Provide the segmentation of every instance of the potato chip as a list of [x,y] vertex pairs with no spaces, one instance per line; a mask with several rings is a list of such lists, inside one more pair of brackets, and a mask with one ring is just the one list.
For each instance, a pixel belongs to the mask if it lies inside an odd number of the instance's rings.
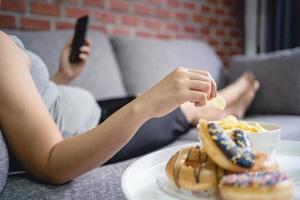
[[240,129],[249,133],[256,133],[264,131],[267,131],[267,129],[263,128],[259,123],[251,124],[244,121],[237,121],[239,120],[235,117],[231,115],[228,115],[228,116],[218,121],[219,125],[228,133],[232,132],[235,129]]
[[214,107],[221,110],[225,110],[224,109],[226,105],[226,103],[224,99],[220,96],[216,96],[215,98],[211,99],[211,101]]

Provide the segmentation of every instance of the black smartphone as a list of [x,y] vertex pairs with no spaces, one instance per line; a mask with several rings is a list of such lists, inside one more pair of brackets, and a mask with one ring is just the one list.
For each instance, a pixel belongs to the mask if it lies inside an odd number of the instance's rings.
[[84,45],[87,31],[88,23],[89,19],[88,15],[81,17],[77,20],[74,35],[73,40],[71,46],[71,50],[69,58],[70,63],[77,63],[81,62],[81,59],[79,57],[80,52],[80,48]]

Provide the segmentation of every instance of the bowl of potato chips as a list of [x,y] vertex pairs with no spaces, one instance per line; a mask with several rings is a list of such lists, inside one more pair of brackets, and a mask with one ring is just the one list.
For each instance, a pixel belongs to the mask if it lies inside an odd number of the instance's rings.
[[223,119],[219,120],[218,123],[226,132],[230,134],[231,131],[235,129],[240,129],[247,133],[248,136],[253,146],[253,149],[260,151],[262,151],[272,155],[274,154],[276,149],[276,145],[280,142],[281,133],[281,129],[279,125],[269,123],[250,121],[243,121],[237,120],[237,118],[233,116],[229,115]]

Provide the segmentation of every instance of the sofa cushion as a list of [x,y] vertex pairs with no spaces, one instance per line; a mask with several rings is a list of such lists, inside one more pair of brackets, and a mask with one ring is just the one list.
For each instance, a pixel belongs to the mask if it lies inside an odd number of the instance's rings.
[[[101,99],[112,97],[123,96],[126,94],[122,81],[121,75],[108,38],[104,35],[98,32],[89,31],[89,36],[92,41],[92,51],[86,67],[82,73],[70,84],[76,86],[80,86],[90,91],[96,98]],[[33,31],[5,31],[6,33],[17,35],[23,42],[26,48],[36,53],[44,60],[48,67],[50,74],[54,74],[58,67],[60,53],[66,41],[74,35],[72,31],[35,32]]]
[[2,134],[0,130],[0,195],[5,186],[8,173],[9,161],[8,151]]
[[232,82],[245,71],[252,71],[260,82],[260,88],[249,110],[249,113],[264,114],[300,114],[300,78],[299,80],[300,72],[300,48],[296,48],[294,49],[286,50],[253,56],[236,56],[231,59],[229,66],[229,74],[228,72],[230,82]]
[[40,199],[55,199],[59,200],[72,199],[101,199],[114,200],[125,199],[121,190],[121,176],[123,172],[135,159],[111,165],[104,166],[93,170],[81,176],[76,178],[72,181],[68,183],[61,185],[56,185],[48,184],[37,181],[33,179],[27,174],[12,175],[8,176],[7,183],[2,195],[1,198],[6,199],[33,199],[31,200]]
[[118,60],[125,86],[128,93],[132,94],[144,91],[152,86],[170,72],[177,67],[183,67],[203,69],[208,70],[214,78],[219,79],[220,71],[222,67],[220,60],[212,49],[206,43],[199,41],[167,41],[119,37],[114,37],[112,40],[116,56]]

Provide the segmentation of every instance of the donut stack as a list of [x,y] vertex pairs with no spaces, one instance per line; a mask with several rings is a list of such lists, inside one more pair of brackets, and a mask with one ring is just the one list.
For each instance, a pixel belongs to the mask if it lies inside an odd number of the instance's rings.
[[220,195],[225,200],[266,200],[272,199],[277,200],[281,199],[288,200],[293,199],[294,195],[294,187],[292,181],[284,174],[278,171],[279,167],[276,161],[268,155],[262,152],[256,152],[251,148],[251,144],[246,133],[238,129],[234,130],[229,134],[224,131],[217,123],[204,120],[200,120],[199,125],[199,135],[202,142],[202,146],[199,145],[195,147],[184,148],[171,157],[166,166],[166,172],[169,180],[178,188],[190,191],[195,194],[202,197],[207,197],[215,195]]

